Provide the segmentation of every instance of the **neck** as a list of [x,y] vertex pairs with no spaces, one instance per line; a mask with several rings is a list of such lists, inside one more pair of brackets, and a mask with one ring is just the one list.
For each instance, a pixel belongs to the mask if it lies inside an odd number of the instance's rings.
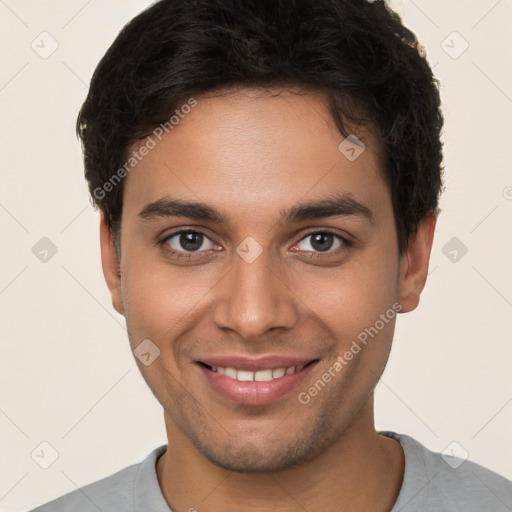
[[398,442],[380,435],[375,431],[373,419],[373,400],[370,400],[336,442],[318,456],[297,466],[282,471],[270,473],[239,473],[231,472],[217,466],[204,457],[169,417],[165,416],[168,439],[168,451],[158,459],[156,468],[158,480],[165,499],[173,511],[222,512],[229,510],[240,510],[242,503],[244,511],[250,512],[265,511],[271,509],[275,512],[293,512],[297,510],[342,512],[355,510],[390,511],[395,503],[402,483],[404,470],[404,453]]

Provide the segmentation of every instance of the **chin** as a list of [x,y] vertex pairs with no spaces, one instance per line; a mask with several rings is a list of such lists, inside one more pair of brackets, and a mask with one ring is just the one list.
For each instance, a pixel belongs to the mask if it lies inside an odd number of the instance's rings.
[[231,456],[225,453],[224,454],[210,453],[203,452],[203,455],[212,463],[228,471],[245,474],[269,473],[282,471],[290,468],[302,462],[302,457],[291,456],[291,454],[275,454],[267,453],[264,457],[260,450],[255,447],[251,448],[244,447],[243,453]]

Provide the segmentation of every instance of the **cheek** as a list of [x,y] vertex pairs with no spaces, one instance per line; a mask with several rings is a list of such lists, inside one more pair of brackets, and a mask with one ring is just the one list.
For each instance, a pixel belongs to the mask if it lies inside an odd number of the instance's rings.
[[134,254],[123,263],[121,288],[126,321],[134,338],[148,338],[161,343],[172,338],[183,329],[183,322],[189,322],[191,317],[195,315],[211,288],[206,274],[202,277],[196,273],[191,275],[190,271],[175,272],[167,264],[155,265],[144,262],[144,258],[139,258]]
[[345,341],[349,338],[353,338],[366,328],[374,325],[381,315],[391,308],[396,299],[396,285],[397,259],[391,255],[374,247],[367,250],[338,268],[324,273],[317,272],[314,278],[304,279],[301,286],[301,290],[298,294],[311,311]]

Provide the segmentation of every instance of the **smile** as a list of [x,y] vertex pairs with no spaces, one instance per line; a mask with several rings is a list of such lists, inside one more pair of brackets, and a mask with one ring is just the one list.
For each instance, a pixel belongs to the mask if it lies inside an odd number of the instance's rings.
[[291,366],[287,368],[266,369],[254,372],[245,370],[240,370],[230,367],[210,367],[211,370],[232,379],[244,382],[252,381],[265,382],[281,378],[286,375],[290,375],[303,369],[306,365],[304,364],[299,366]]
[[303,361],[295,365],[283,365],[276,362],[267,362],[267,366],[262,361],[258,364],[252,364],[253,371],[247,367],[252,365],[240,362],[238,366],[245,366],[245,368],[236,368],[235,365],[226,366],[207,364],[198,360],[196,365],[209,389],[218,397],[229,402],[247,406],[257,406],[268,405],[286,397],[300,386],[306,377],[319,361],[317,358],[308,362]]

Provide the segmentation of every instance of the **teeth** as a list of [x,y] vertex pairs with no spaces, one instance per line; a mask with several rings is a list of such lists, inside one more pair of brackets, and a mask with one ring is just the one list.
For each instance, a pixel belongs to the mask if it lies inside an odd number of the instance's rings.
[[265,382],[280,378],[286,375],[290,375],[304,368],[305,364],[296,367],[292,366],[287,368],[267,369],[254,372],[250,371],[240,370],[230,367],[212,367],[212,371],[236,380],[244,382],[253,381]]
[[273,375],[273,371],[269,369],[270,370],[263,370],[255,372],[254,373],[254,380],[263,382],[273,380],[274,376]]
[[249,371],[243,371],[239,370],[238,372],[235,372],[235,378],[240,381],[253,381],[254,379],[255,374],[253,372]]
[[278,369],[274,369],[272,372],[272,377],[275,378],[279,378],[285,375],[285,370],[284,368],[280,368]]
[[228,377],[232,378],[233,379],[237,379],[237,373],[238,373],[236,369],[228,367],[229,368],[225,368],[224,374]]

